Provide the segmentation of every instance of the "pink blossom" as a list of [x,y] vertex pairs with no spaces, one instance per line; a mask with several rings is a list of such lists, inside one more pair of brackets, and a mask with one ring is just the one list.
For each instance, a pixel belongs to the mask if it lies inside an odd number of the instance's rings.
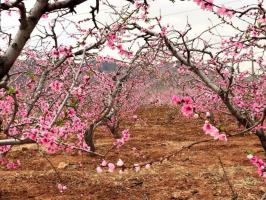
[[112,173],[112,171],[113,173],[115,169],[115,165],[112,163],[108,163],[108,171]]
[[55,48],[53,48],[51,52],[52,56],[56,58],[59,56],[59,53],[57,49]]
[[186,96],[182,98],[182,102],[184,102],[186,104],[192,104],[193,102],[192,98],[188,96]]
[[124,162],[120,159],[118,160],[116,165],[119,167],[122,167],[124,164]]
[[192,0],[199,5],[202,3],[202,0]]
[[145,167],[146,169],[150,169],[151,167],[151,165],[150,164],[146,164]]
[[134,168],[136,172],[140,171],[140,167],[139,164],[134,164]]
[[57,92],[61,90],[63,86],[63,83],[56,80],[54,81],[50,84],[50,88],[55,92]]
[[258,22],[261,23],[266,24],[266,17],[258,19]]
[[174,95],[172,97],[172,102],[175,104],[180,104],[181,102],[181,100],[178,96]]
[[233,12],[226,8],[225,7],[223,4],[219,9],[218,7],[217,13],[218,15],[232,17],[233,13]]
[[60,183],[58,184],[57,185],[58,190],[62,193],[67,189],[67,186]]
[[120,139],[116,139],[116,143],[115,141],[114,146],[115,144],[118,148],[124,145],[126,141],[128,141],[130,137],[129,130],[127,129],[125,130],[123,130],[122,133],[122,137]]
[[249,160],[253,158],[253,155],[252,154],[248,154],[247,157]]
[[99,165],[96,169],[97,174],[98,173],[102,173],[103,171],[103,170]]
[[193,106],[189,104],[186,104],[182,106],[181,111],[184,116],[189,117],[193,116]]
[[208,134],[213,137],[214,137],[215,140],[227,141],[227,138],[225,134],[220,134],[218,129],[210,124],[209,121],[205,121],[205,122],[202,128],[204,129],[202,130],[206,133],[204,134]]
[[127,129],[125,130],[123,130],[122,133],[122,138],[125,140],[123,141],[128,141],[130,137],[129,130]]
[[218,137],[219,140],[223,141],[227,141],[227,138],[225,134],[220,134]]
[[266,166],[263,160],[261,159],[259,159],[255,156],[251,154],[250,154],[247,156],[251,163],[256,167],[257,167],[257,171],[258,175],[263,177],[265,182],[266,182],[266,174],[265,172]]
[[213,0],[204,0],[206,1],[202,2],[201,7],[204,11],[205,9],[211,11],[213,10]]
[[83,78],[84,81],[87,82],[90,80],[90,76],[86,75],[84,75]]
[[133,115],[132,118],[135,120],[137,120],[138,116],[137,115]]
[[17,162],[8,162],[6,165],[7,169],[15,169],[19,167],[21,165],[20,160],[15,161]]
[[207,134],[209,134],[214,131],[214,127],[208,122],[210,121],[205,121],[204,125],[203,126],[203,131]]
[[210,136],[214,137],[215,140],[218,140],[220,136],[219,130],[214,127],[213,128],[213,129],[210,133],[209,132]]
[[161,30],[161,32],[159,33],[161,37],[164,37],[165,36],[167,32],[167,28],[166,27],[162,27]]
[[107,166],[107,161],[105,160],[103,160],[101,164],[102,167],[103,165],[103,167]]
[[5,146],[0,146],[0,153],[4,153],[10,150],[11,149],[11,145],[3,145]]
[[196,113],[192,116],[196,119],[199,118],[199,114]]

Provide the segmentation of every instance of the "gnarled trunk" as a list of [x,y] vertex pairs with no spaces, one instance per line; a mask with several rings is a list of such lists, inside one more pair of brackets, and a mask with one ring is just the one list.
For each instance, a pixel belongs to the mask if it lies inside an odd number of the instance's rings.
[[86,144],[90,147],[90,151],[95,152],[96,148],[95,150],[94,140],[93,142],[94,130],[94,125],[92,124],[85,132],[84,137]]
[[119,133],[119,128],[120,122],[119,121],[117,122],[113,125],[110,125],[106,124],[107,127],[110,131],[112,135],[115,139],[121,138],[121,135]]
[[257,132],[255,134],[259,137],[260,141],[265,153],[266,153],[266,137],[264,132],[263,129],[259,129],[255,131]]

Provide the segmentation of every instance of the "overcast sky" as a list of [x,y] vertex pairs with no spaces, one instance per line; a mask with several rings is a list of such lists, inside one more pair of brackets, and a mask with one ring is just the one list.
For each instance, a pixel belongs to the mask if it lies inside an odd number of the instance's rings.
[[[163,23],[172,25],[178,28],[183,27],[187,20],[188,19],[194,30],[197,31],[204,30],[210,23],[208,19],[216,20],[218,18],[210,12],[206,11],[202,11],[192,0],[182,1],[178,0],[174,3],[167,0],[156,0],[149,5],[151,6],[150,11],[151,15],[156,16],[160,14],[163,16]],[[257,0],[215,0],[214,2],[220,5],[224,4],[227,7],[235,8],[239,8],[243,6],[253,4],[257,2]],[[90,4],[91,0],[80,5],[76,8],[77,14],[69,15],[68,18],[73,20],[75,19],[79,20],[86,17],[90,17]],[[18,15],[14,14],[11,17],[6,14],[8,13],[4,11],[2,15],[2,28],[5,29],[9,27],[18,25]],[[113,4],[117,6],[118,8],[125,4],[126,0],[108,0]],[[24,0],[28,11],[31,8],[35,0]],[[99,20],[108,22],[110,19],[107,14],[98,16]],[[107,13],[111,11],[105,7],[102,7],[102,12]]]

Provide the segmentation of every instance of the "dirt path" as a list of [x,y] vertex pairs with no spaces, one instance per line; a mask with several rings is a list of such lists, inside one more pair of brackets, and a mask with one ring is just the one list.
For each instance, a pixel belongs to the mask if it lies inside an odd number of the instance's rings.
[[[94,170],[99,162],[98,158],[92,158],[85,155],[71,155],[59,154],[47,156],[60,173],[61,178],[68,188],[64,193],[60,193],[55,186],[58,179],[49,163],[39,152],[35,146],[25,146],[11,152],[10,157],[21,160],[22,166],[16,170],[7,170],[0,167],[0,199],[38,199],[42,200],[49,199],[71,199],[124,200],[186,200],[191,199],[208,200],[231,199],[232,195],[218,159],[220,156],[226,172],[232,184],[240,199],[247,200],[257,200],[266,192],[265,183],[257,176],[255,167],[251,166],[246,157],[246,151],[252,149],[259,155],[263,157],[258,141],[253,135],[243,137],[229,138],[228,142],[212,142],[200,144],[177,154],[169,160],[152,164],[151,169],[143,169],[138,172],[127,170],[122,175],[117,172],[111,173],[105,172],[97,175]],[[109,154],[108,161],[116,162],[118,158],[122,159],[128,167],[136,163],[141,163],[155,160],[178,151],[183,146],[204,139],[211,139],[201,131],[202,122],[184,118],[173,109],[165,107],[141,109],[138,114],[141,120],[132,127],[129,122],[124,127],[131,126],[130,131],[132,138],[120,151],[116,150]],[[112,141],[108,136],[98,136],[97,143],[97,152],[103,152],[112,146]],[[233,127],[228,119],[227,128]]]

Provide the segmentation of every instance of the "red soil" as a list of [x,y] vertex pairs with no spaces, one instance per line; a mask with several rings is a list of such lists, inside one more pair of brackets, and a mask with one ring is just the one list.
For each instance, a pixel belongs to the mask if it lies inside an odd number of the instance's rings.
[[[97,174],[95,169],[100,162],[100,158],[77,154],[70,155],[60,154],[43,156],[40,150],[34,145],[26,145],[14,148],[12,152],[8,154],[8,158],[21,160],[21,167],[16,170],[7,170],[0,167],[0,199],[60,199],[64,200],[73,199],[92,199],[103,200],[107,199],[136,200],[186,200],[191,199],[208,200],[231,199],[232,195],[228,182],[218,158],[220,157],[228,177],[239,199],[248,200],[257,200],[266,192],[265,183],[256,173],[256,169],[250,164],[246,157],[246,150],[252,150],[260,157],[264,156],[258,140],[255,136],[230,137],[228,142],[213,141],[196,145],[178,152],[183,146],[198,141],[212,138],[204,135],[201,129],[203,121],[183,118],[174,108],[160,107],[158,108],[148,108],[140,110],[138,115],[141,120],[134,124],[124,123],[124,128],[130,128],[131,139],[119,150],[115,150],[109,153],[106,159],[115,163],[120,158],[125,162],[126,166],[131,166],[135,163],[141,163],[153,161],[168,155],[175,154],[170,160],[166,160],[152,164],[151,169],[143,169],[137,173],[130,169],[120,176],[119,172]],[[98,153],[103,153],[112,146],[112,139],[108,136],[98,133],[96,144]],[[53,168],[46,158],[47,157],[60,174],[61,179],[68,189],[61,194],[55,186],[59,180]],[[235,128],[228,119],[224,126],[229,132]]]

